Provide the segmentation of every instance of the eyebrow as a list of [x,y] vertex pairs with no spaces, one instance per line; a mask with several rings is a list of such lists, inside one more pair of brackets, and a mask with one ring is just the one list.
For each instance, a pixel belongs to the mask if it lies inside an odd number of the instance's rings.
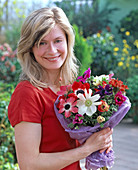
[[[59,36],[55,38],[54,39],[54,40],[59,39],[63,39],[63,36]],[[47,40],[42,39],[41,42],[46,42]]]

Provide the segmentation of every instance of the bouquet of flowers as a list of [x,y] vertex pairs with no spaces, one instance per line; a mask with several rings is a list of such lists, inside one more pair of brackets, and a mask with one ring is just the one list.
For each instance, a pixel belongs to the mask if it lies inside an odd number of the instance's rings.
[[[64,129],[68,132],[71,138],[76,139],[82,144],[91,134],[98,131],[103,128],[108,127],[112,128],[116,126],[123,118],[131,107],[129,100],[125,95],[125,90],[129,88],[121,81],[117,79],[113,78],[113,74],[96,76],[97,77],[91,76],[91,71],[89,67],[83,75],[76,78],[80,81],[76,81],[72,84],[65,86],[61,86],[58,94],[59,96],[54,106],[56,115]],[[86,166],[85,164],[86,169],[95,169],[105,167],[109,168],[113,166],[114,161],[114,157],[113,150],[108,153],[104,152],[103,154],[98,151],[93,153],[86,158]]]

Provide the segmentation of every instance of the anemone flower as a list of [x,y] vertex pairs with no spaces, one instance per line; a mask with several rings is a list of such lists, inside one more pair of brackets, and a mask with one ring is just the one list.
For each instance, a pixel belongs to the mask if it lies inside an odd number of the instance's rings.
[[76,81],[72,84],[72,88],[73,92],[77,95],[80,93],[84,94],[84,90],[86,87],[87,91],[90,87],[89,83],[84,83],[84,84],[81,82],[76,82]]
[[84,115],[85,113],[89,116],[91,116],[97,111],[97,107],[96,106],[101,104],[101,102],[97,102],[95,101],[99,100],[100,96],[101,95],[97,94],[93,96],[92,95],[92,91],[90,88],[88,93],[86,89],[85,90],[85,95],[84,95],[80,93],[79,93],[77,97],[80,99],[78,101],[77,99],[78,112],[79,114]]
[[77,102],[74,97],[71,97],[66,100],[62,99],[60,101],[59,109],[59,113],[61,113],[65,112],[65,116],[66,118],[70,117],[72,112],[75,113],[79,112],[78,111],[78,108],[76,106]]

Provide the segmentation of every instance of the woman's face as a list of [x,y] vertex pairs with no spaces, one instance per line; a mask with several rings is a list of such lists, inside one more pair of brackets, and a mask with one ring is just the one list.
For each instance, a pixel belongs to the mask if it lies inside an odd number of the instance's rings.
[[45,69],[47,70],[47,71],[60,69],[60,68],[63,64],[64,63],[67,56],[67,42],[65,33],[58,25],[54,25],[56,26],[51,30],[49,34],[44,37],[41,41],[38,48],[37,44],[35,44],[33,48],[33,53],[37,62]]

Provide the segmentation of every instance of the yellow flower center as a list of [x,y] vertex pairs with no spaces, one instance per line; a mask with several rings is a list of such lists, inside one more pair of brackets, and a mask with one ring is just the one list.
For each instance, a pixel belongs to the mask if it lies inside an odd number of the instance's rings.
[[90,107],[92,105],[92,101],[90,100],[86,100],[85,102],[85,106]]

